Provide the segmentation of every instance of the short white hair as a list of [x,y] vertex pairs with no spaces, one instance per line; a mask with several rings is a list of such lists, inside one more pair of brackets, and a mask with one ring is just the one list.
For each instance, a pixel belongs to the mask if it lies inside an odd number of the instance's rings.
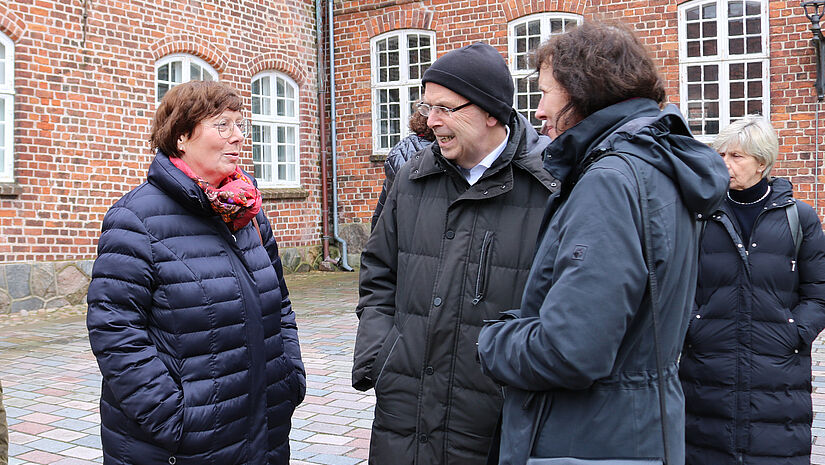
[[767,166],[761,176],[764,178],[768,176],[777,159],[779,150],[778,138],[773,127],[768,119],[760,115],[748,115],[732,123],[721,131],[711,144],[712,148],[721,153],[733,147],[738,147],[744,154],[752,156]]

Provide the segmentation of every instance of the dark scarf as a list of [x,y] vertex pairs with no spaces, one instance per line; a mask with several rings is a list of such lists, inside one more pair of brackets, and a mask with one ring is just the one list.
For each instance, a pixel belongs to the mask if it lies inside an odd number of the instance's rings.
[[170,157],[170,161],[185,174],[196,182],[199,187],[203,190],[210,202],[213,210],[219,215],[233,233],[239,230],[248,224],[260,210],[262,202],[261,194],[248,176],[239,168],[220,182],[217,188],[213,187],[204,179],[196,175],[186,163],[178,157]]

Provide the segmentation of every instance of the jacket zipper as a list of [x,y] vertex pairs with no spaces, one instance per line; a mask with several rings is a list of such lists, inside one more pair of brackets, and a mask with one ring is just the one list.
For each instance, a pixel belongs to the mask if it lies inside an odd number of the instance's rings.
[[489,251],[492,240],[493,233],[490,231],[486,231],[482,243],[479,259],[479,268],[476,281],[475,290],[475,296],[471,302],[475,307],[484,297],[486,285],[486,279],[487,263],[489,259]]

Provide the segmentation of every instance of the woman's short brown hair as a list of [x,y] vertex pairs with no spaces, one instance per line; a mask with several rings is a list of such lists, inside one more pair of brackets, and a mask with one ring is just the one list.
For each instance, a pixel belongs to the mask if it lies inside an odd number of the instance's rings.
[[191,81],[175,86],[165,94],[154,116],[150,139],[152,149],[159,149],[168,156],[175,157],[181,156],[177,144],[179,137],[184,136],[189,137],[200,122],[208,118],[218,115],[226,110],[241,111],[242,107],[241,97],[235,89],[224,83],[213,81]]
[[631,29],[624,25],[593,22],[586,22],[566,33],[552,37],[538,48],[533,58],[537,72],[547,65],[552,66],[553,76],[568,94],[570,101],[559,113],[558,118],[568,120],[573,117],[585,118],[606,107],[631,98],[649,98],[661,104],[665,102],[666,93],[663,81],[646,48]]
[[422,101],[418,100],[413,105],[414,110],[412,113],[408,121],[408,126],[413,133],[429,141],[435,141],[435,136],[433,131],[427,124],[427,117],[421,115],[417,108],[418,104]]

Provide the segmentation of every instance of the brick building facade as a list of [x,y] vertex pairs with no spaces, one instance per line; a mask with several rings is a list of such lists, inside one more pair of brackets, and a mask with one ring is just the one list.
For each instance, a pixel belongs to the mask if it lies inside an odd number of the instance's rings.
[[[286,167],[299,173],[298,178],[268,184],[264,206],[278,234],[278,239],[295,263],[312,258],[320,244],[320,194],[315,5],[314,0],[128,0],[11,0],[0,2],[0,76],[7,76],[0,86],[0,116],[9,111],[0,129],[10,128],[12,136],[0,140],[0,313],[82,302],[104,213],[122,194],[143,182],[153,156],[147,140],[159,90],[198,74],[233,84],[243,94],[247,118],[252,102],[253,77],[265,76],[265,83],[285,82],[294,88],[297,111],[288,122],[298,129],[287,146],[298,149]],[[243,147],[249,156],[249,140]]]
[[[403,67],[413,68],[403,53],[409,49],[403,42],[406,33],[427,34],[437,54],[483,39],[505,54],[514,74],[525,73],[517,42],[528,42],[528,49],[551,34],[562,31],[571,20],[608,20],[632,25],[649,48],[666,80],[669,102],[677,105],[690,119],[693,132],[703,140],[710,141],[719,128],[747,113],[767,114],[773,122],[780,139],[780,158],[772,174],[792,179],[797,197],[817,207],[820,217],[825,211],[825,199],[822,144],[815,144],[815,136],[825,136],[825,116],[820,111],[818,132],[816,126],[818,106],[813,84],[815,80],[815,52],[811,42],[810,23],[798,1],[722,0],[665,1],[657,0],[447,0],[415,1],[364,0],[336,2],[335,37],[337,60],[336,79],[341,83],[339,97],[339,155],[347,198],[341,208],[343,230],[365,228],[381,187],[373,180],[380,177],[387,148],[373,138],[383,130],[375,120],[380,111],[384,78],[381,74],[381,49],[388,38],[399,37],[401,79],[388,83],[399,88],[413,84],[412,74],[405,79]],[[538,102],[536,97],[515,104],[526,112]],[[399,120],[403,123],[407,110],[402,107]],[[410,102],[401,95],[400,106]]]
[[[265,206],[290,269],[318,265],[322,235],[321,168],[322,134],[330,135],[330,109],[335,108],[339,233],[347,242],[352,263],[366,240],[370,217],[382,185],[384,157],[393,143],[406,135],[406,120],[420,91],[420,75],[430,62],[447,51],[482,39],[497,47],[506,58],[517,81],[516,107],[530,116],[538,103],[527,52],[549,36],[584,20],[605,19],[631,24],[649,47],[667,81],[668,99],[686,114],[696,135],[707,142],[722,127],[746,112],[768,114],[780,135],[780,160],[773,173],[793,180],[798,197],[825,212],[821,144],[825,127],[813,87],[816,60],[808,21],[798,1],[738,0],[334,0],[332,29],[327,22],[329,0],[181,0],[72,0],[11,0],[0,3],[0,40],[7,57],[0,56],[0,115],[6,114],[0,134],[0,250],[0,313],[81,302],[103,215],[118,197],[144,180],[151,157],[147,137],[158,94],[183,72],[183,79],[210,77],[231,83],[243,93],[251,119],[276,133],[278,142],[267,145],[261,134],[246,142],[247,168],[264,181]],[[260,105],[266,88],[293,112],[265,114]],[[317,103],[335,89],[334,106],[327,97],[325,120]],[[333,44],[335,73],[328,77],[329,42]],[[323,51],[317,52],[316,28],[320,28]]]

